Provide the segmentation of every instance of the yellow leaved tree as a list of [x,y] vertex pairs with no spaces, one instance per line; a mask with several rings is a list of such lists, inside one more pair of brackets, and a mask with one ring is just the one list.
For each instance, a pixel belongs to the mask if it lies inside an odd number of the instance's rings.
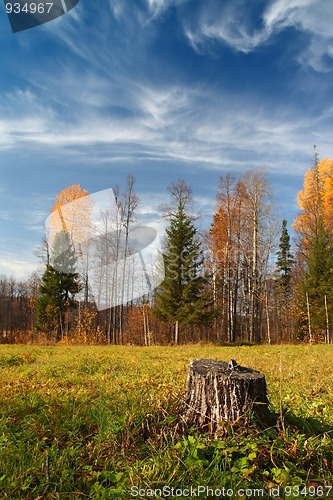
[[57,194],[54,206],[52,208],[49,224],[51,232],[51,243],[57,233],[64,231],[68,233],[72,243],[77,251],[79,245],[84,245],[89,239],[92,227],[91,219],[93,208],[93,203],[87,190],[81,188],[80,184],[72,184]]
[[307,171],[304,177],[303,190],[298,193],[298,205],[301,211],[292,225],[299,236],[297,257],[298,265],[297,295],[298,325],[299,336],[303,341],[306,337],[310,343],[317,340],[330,343],[332,326],[333,310],[333,277],[332,273],[333,261],[333,159],[324,158],[319,161],[315,150],[314,166]]
[[94,203],[86,189],[81,188],[80,184],[74,184],[65,188],[56,195],[55,203],[52,209],[49,219],[49,230],[48,241],[51,248],[55,240],[56,236],[63,232],[69,236],[69,240],[75,252],[77,257],[79,257],[78,262],[79,271],[83,285],[84,293],[84,303],[88,305],[88,294],[89,256],[89,248],[91,244],[93,233],[92,215],[94,208]]
[[303,189],[298,194],[298,205],[301,210],[300,214],[296,216],[293,226],[294,230],[300,235],[300,245],[304,252],[308,250],[314,237],[317,235],[319,224],[322,223],[329,235],[333,237],[333,159],[324,158],[318,162],[315,159],[315,165],[306,172],[304,179]]

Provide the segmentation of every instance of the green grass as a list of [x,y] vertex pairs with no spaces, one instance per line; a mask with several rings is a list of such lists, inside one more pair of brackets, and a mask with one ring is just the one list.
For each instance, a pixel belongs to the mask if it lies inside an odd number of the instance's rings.
[[[233,490],[235,495],[224,498],[252,498],[248,496],[235,496],[240,488],[263,488],[268,499],[269,488],[280,488],[279,498],[290,498],[289,492],[303,491],[299,498],[317,498],[311,493],[314,487],[324,487],[324,498],[333,498],[326,487],[333,484],[333,365],[332,346],[288,346],[234,347],[192,346],[167,348],[58,346],[50,347],[18,346],[0,346],[0,499],[111,499],[152,498],[133,495],[138,490],[130,488],[157,489],[166,485],[176,488],[203,486]],[[224,440],[212,440],[192,429],[184,435],[179,428],[179,416],[190,359],[206,357],[227,361],[234,357],[239,364],[257,369],[265,373],[272,410],[278,414],[283,411],[282,425],[268,429],[230,428]],[[178,491],[178,498],[189,498]],[[204,493],[201,498],[215,498]],[[304,487],[311,488],[306,497]]]

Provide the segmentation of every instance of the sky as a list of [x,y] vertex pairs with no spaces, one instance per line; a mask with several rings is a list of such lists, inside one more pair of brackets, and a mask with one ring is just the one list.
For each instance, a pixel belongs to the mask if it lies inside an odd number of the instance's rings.
[[167,186],[181,177],[192,187],[195,209],[202,216],[198,223],[207,228],[212,220],[219,177],[230,173],[238,177],[251,168],[264,167],[272,187],[277,217],[288,220],[289,228],[297,212],[297,193],[302,187],[304,174],[312,164],[314,144],[320,157],[333,157],[333,11],[331,0],[81,0],[72,10],[57,19],[31,29],[12,34],[3,1],[0,5],[0,273],[23,280],[41,264],[33,252],[42,240],[45,222],[58,192],[72,184],[79,184],[91,194],[118,185],[124,187],[128,173],[134,175],[140,203],[139,214],[158,218],[160,204],[168,200]]

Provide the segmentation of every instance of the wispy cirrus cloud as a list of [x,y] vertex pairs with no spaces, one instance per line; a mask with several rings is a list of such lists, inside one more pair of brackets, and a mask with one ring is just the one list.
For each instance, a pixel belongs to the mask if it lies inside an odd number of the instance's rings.
[[256,49],[280,32],[288,28],[292,28],[304,34],[308,39],[302,49],[296,48],[294,56],[303,66],[311,66],[315,71],[324,72],[333,70],[333,12],[331,4],[325,0],[275,0],[264,2],[259,2],[260,9],[254,11],[252,3],[245,3],[238,0],[220,3],[216,0],[212,0],[209,4],[201,5],[191,19],[185,15],[182,19],[184,31],[192,47],[199,52],[209,51],[209,42],[214,41],[224,43],[236,51],[247,53]]
[[[256,148],[259,140],[266,150],[275,150],[277,144],[297,150],[301,133],[306,132],[306,124],[297,112],[282,108],[284,104],[278,103],[279,111],[275,110],[273,102],[266,110],[255,98],[249,106],[245,97],[234,97],[224,90],[220,96],[206,84],[198,85],[147,82],[138,69],[143,58],[147,64],[145,49],[151,37],[156,35],[150,29],[138,30],[140,16],[156,11],[165,12],[171,5],[179,9],[179,18],[185,28],[189,25],[189,8],[193,9],[193,35],[203,42],[210,38],[216,38],[244,52],[253,50],[276,31],[293,25],[319,36],[320,11],[314,6],[311,18],[306,10],[313,7],[313,0],[262,2],[261,23],[255,23],[252,10],[237,1],[220,3],[213,0],[206,6],[196,2],[156,1],[150,0],[145,11],[143,1],[129,16],[129,3],[109,2],[114,11],[122,10],[122,22],[115,26],[115,36],[111,44],[102,25],[92,40],[87,36],[77,44],[75,36],[86,15],[78,8],[76,18],[66,17],[65,22],[49,30],[77,57],[75,66],[66,63],[66,55],[55,73],[50,64],[43,73],[32,69],[28,74],[29,90],[18,90],[6,95],[7,108],[3,103],[0,124],[3,148],[20,144],[65,147],[99,144],[112,145],[114,157],[121,157],[124,144],[133,145],[131,158],[139,151],[155,157],[219,164],[223,156],[221,147],[236,145],[249,152]],[[134,49],[123,50],[127,34],[130,42],[138,42]],[[323,36],[329,37],[329,26],[326,22]],[[120,58],[118,43],[122,43],[122,53]]]
[[[177,85],[158,87],[140,84],[133,87],[129,116],[116,112],[105,115],[102,109],[90,104],[81,110],[80,121],[76,120],[75,111],[62,115],[30,93],[19,92],[19,99],[11,96],[11,103],[19,108],[16,114],[13,109],[7,118],[0,119],[0,127],[4,132],[3,147],[17,149],[55,151],[58,158],[72,150],[83,158],[89,152],[90,161],[136,161],[139,157],[166,162],[183,162],[214,170],[225,164],[241,169],[255,162],[264,163],[272,168],[279,168],[279,161],[291,154],[302,161],[302,152],[307,151],[314,142],[317,134],[321,134],[321,149],[329,149],[330,140],[326,125],[331,116],[328,109],[324,116],[303,117],[298,110],[287,105],[274,108],[265,106],[255,100],[249,102],[247,98],[241,99],[225,93],[221,95],[209,87],[193,87]],[[38,102],[35,109],[28,104]],[[108,98],[102,91],[100,99]],[[93,152],[94,146],[102,148]]]

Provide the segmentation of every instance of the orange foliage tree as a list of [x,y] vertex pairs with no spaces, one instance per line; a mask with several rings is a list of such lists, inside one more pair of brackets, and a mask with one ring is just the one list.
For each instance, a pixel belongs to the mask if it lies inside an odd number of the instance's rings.
[[244,332],[250,342],[260,342],[264,337],[262,324],[264,297],[267,293],[265,283],[268,272],[268,262],[272,247],[274,236],[274,227],[270,211],[270,188],[263,169],[255,169],[247,171],[241,179],[236,182],[235,178],[229,174],[220,180],[217,198],[217,207],[213,220],[211,231],[211,241],[213,257],[213,288],[217,290],[214,295],[220,315],[220,328],[217,332],[217,340],[227,340],[233,343],[237,337],[242,337]]
[[88,240],[91,229],[91,218],[93,207],[93,202],[88,196],[89,192],[78,184],[74,184],[62,190],[56,197],[56,201],[51,211],[50,223],[51,235],[51,241],[55,234],[61,231],[67,232],[70,236],[72,243],[76,246],[81,245]]
[[333,159],[324,158],[318,162],[316,154],[315,156],[314,166],[307,171],[304,178],[303,190],[299,191],[298,196],[298,205],[301,211],[297,216],[293,224],[293,228],[300,236],[300,244],[304,253],[308,250],[314,237],[318,234],[319,223],[323,223],[325,229],[333,238]]
[[[222,331],[226,329],[227,341],[234,342],[237,329],[237,317],[236,313],[238,305],[240,281],[241,238],[242,216],[242,212],[244,201],[241,195],[240,183],[235,181],[235,178],[228,173],[225,178],[221,177],[219,183],[219,190],[217,194],[217,208],[213,218],[213,224],[210,232],[213,257],[213,283],[215,306],[218,306],[222,313]],[[220,340],[218,333],[218,340]]]
[[72,184],[57,194],[55,204],[52,208],[49,225],[50,231],[49,240],[51,244],[54,240],[55,236],[62,231],[67,233],[75,251],[79,258],[81,280],[84,284],[84,301],[87,306],[88,300],[88,285],[89,263],[89,248],[91,243],[92,233],[92,214],[94,206],[93,201],[88,195],[88,191],[81,188],[80,184]]
[[293,227],[299,236],[298,247],[298,258],[299,266],[297,288],[298,331],[301,339],[308,338],[309,342],[316,340],[330,342],[330,332],[332,325],[333,310],[332,306],[333,292],[333,278],[332,274],[333,258],[333,159],[324,158],[319,161],[315,149],[314,164],[305,174],[303,188],[298,194],[298,205],[301,211],[294,220]]

